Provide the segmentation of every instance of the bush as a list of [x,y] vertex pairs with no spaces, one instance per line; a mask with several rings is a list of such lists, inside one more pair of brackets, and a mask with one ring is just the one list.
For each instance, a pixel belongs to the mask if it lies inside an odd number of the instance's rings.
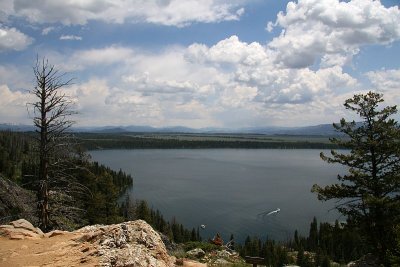
[[189,251],[196,248],[200,248],[201,249],[205,252],[210,252],[214,250],[221,250],[221,247],[210,243],[204,242],[188,242],[184,244],[184,249],[185,251]]

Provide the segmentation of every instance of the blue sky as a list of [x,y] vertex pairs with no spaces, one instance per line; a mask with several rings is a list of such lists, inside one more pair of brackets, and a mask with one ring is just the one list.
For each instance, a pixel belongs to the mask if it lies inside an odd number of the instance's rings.
[[74,109],[80,113],[75,119],[79,126],[119,125],[184,126],[198,128],[203,127],[302,126],[334,122],[343,117],[350,119],[356,118],[342,107],[344,100],[355,94],[373,90],[383,93],[387,104],[400,104],[400,13],[398,0],[373,1],[369,0],[309,0],[287,1],[265,0],[129,0],[73,0],[65,1],[43,0],[0,0],[0,123],[30,123],[31,119],[26,111],[26,103],[34,100],[28,92],[34,85],[32,67],[37,56],[46,58],[61,71],[74,78],[74,83],[63,89],[74,101]]

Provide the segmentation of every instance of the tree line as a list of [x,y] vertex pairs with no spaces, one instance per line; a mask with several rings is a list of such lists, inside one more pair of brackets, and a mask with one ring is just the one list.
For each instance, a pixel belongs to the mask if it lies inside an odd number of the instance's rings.
[[285,242],[278,242],[268,239],[262,240],[256,236],[253,237],[247,236],[243,244],[238,244],[237,249],[242,257],[246,256],[261,257],[265,259],[265,266],[282,266],[286,264],[295,264],[304,267],[330,266],[332,261],[337,263],[344,264],[358,259],[368,251],[359,233],[345,223],[340,223],[336,220],[334,224],[323,222],[318,225],[317,219],[314,218],[310,225],[308,237],[299,235],[296,229],[293,238]]
[[283,142],[285,141],[256,141],[224,140],[188,140],[174,139],[131,136],[120,133],[78,133],[77,136],[81,144],[88,150],[105,149],[189,149],[226,148],[266,149],[328,149],[339,148],[339,146],[328,143],[319,142],[303,141]]

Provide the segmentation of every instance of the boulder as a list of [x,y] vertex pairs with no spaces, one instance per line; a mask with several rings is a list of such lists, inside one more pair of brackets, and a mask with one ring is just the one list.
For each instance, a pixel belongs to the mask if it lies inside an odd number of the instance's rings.
[[229,252],[225,250],[222,250],[217,252],[217,257],[222,258],[229,258],[232,254]]
[[10,239],[15,239],[36,238],[40,238],[44,236],[43,232],[38,228],[34,227],[31,223],[23,219],[21,219],[14,221],[10,222],[10,224],[6,225],[1,225],[0,228],[0,235],[3,236],[7,237]]
[[197,258],[201,258],[205,256],[205,252],[200,248],[197,248],[193,249],[185,253],[190,257]]
[[168,255],[167,251],[159,235],[152,227],[142,220],[138,220],[107,226],[95,226],[85,227],[75,232],[82,234],[83,239],[97,246],[98,254],[100,257],[100,262],[101,266],[133,266],[142,267],[146,266],[151,267],[161,267],[174,266],[175,259]]

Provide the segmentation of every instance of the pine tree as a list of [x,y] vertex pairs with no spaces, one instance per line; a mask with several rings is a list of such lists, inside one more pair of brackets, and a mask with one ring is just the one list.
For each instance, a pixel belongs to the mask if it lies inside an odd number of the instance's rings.
[[338,131],[344,134],[345,138],[334,138],[330,141],[350,151],[342,153],[332,150],[330,157],[321,153],[321,158],[328,163],[338,163],[347,167],[349,174],[337,176],[340,183],[322,187],[314,185],[312,190],[318,194],[318,199],[322,200],[339,199],[340,203],[337,207],[340,212],[347,216],[359,226],[362,235],[368,240],[371,247],[371,252],[377,256],[381,264],[390,266],[387,255],[395,246],[395,236],[393,232],[400,219],[400,131],[398,123],[390,117],[398,112],[396,106],[388,106],[380,109],[379,105],[384,101],[381,94],[370,92],[366,94],[359,94],[345,101],[344,105],[346,109],[357,113],[361,118],[361,122],[348,122],[342,118],[339,124],[333,124]]
[[314,216],[313,221],[310,225],[309,237],[307,241],[308,241],[308,250],[311,251],[316,251],[316,250],[318,246],[318,226],[316,218]]

